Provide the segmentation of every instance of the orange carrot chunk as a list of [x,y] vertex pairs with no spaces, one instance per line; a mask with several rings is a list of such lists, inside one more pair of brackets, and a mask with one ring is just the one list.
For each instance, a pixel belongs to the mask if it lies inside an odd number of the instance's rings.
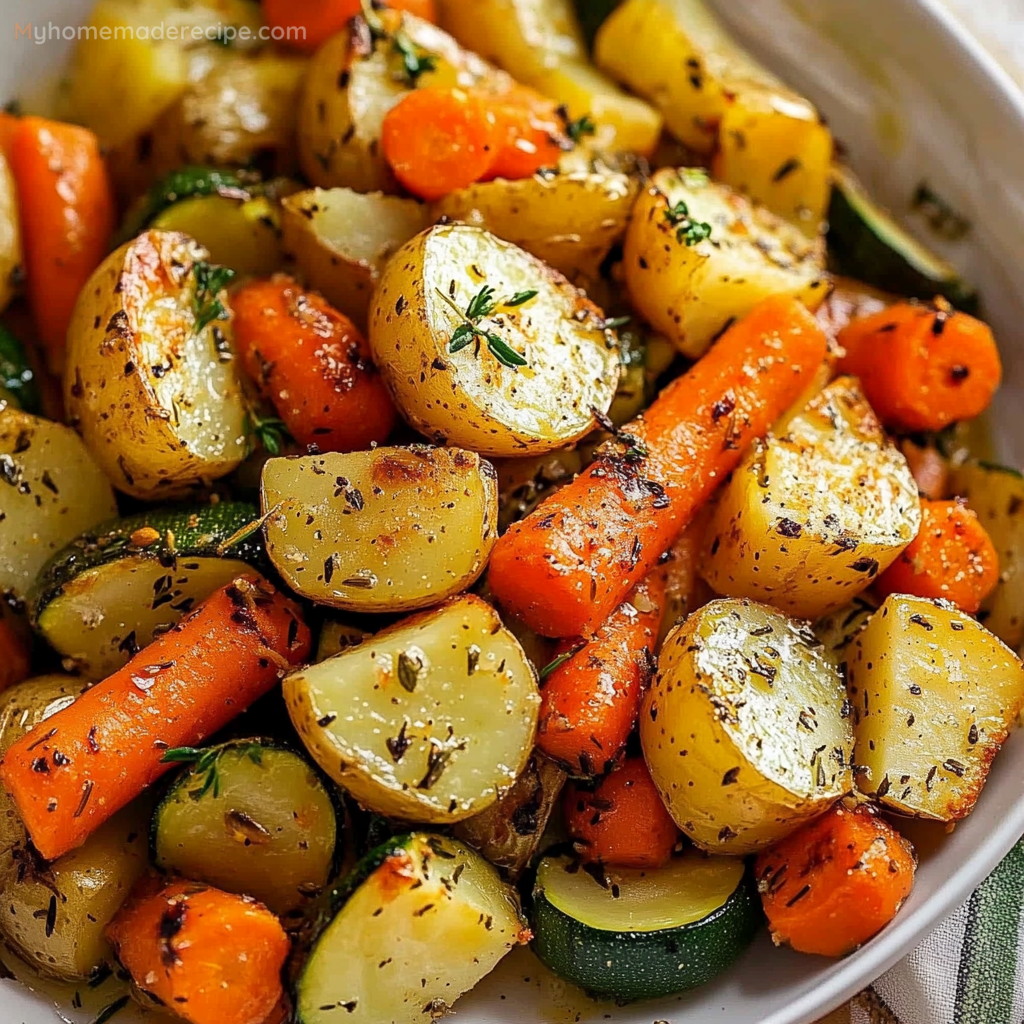
[[964,313],[955,311],[939,298],[931,305],[900,303],[862,319],[855,320],[839,333],[838,342],[847,351],[839,366],[840,372],[858,376],[870,403],[888,428],[904,432],[937,431],[956,421],[976,417],[988,407],[1001,379],[1001,361],[992,333],[986,324]]
[[572,655],[557,665],[542,684],[542,703],[539,717],[537,747],[572,774],[588,776],[608,770],[622,750],[638,717],[643,691],[651,675],[665,601],[665,573],[657,568],[646,580],[642,581],[589,641],[564,644],[559,658]]
[[487,177],[514,180],[530,177],[542,168],[556,167],[564,151],[574,146],[565,133],[565,121],[558,115],[556,102],[530,88],[516,84],[511,89],[490,101],[500,132],[497,155]]
[[274,405],[293,437],[302,445],[316,444],[321,451],[357,451],[386,440],[397,418],[391,398],[372,361],[367,342],[353,323],[316,293],[306,291],[290,277],[278,275],[268,280],[255,281],[240,288],[232,297],[234,335],[246,369]]
[[797,951],[832,957],[844,956],[866,942],[892,920],[913,888],[916,860],[912,845],[865,804],[849,811],[840,804],[758,856],[755,867],[758,886],[775,944],[788,944]]
[[883,596],[896,593],[949,600],[968,614],[975,614],[984,600],[995,588],[999,580],[998,556],[992,541],[976,515],[963,501],[923,501],[921,527],[915,539],[876,581],[876,590]]
[[39,853],[49,861],[82,844],[89,834],[173,766],[161,760],[167,749],[197,744],[233,719],[257,698],[270,690],[290,667],[307,658],[311,638],[297,607],[259,576],[239,578],[214,593],[191,614],[132,658],[125,666],[46,721],[46,730],[36,730],[9,748],[0,764],[0,779],[12,797]]
[[587,860],[613,866],[644,869],[660,867],[669,861],[679,838],[679,831],[663,802],[642,757],[632,757],[602,779],[592,791],[573,783],[568,784],[563,800],[566,822],[577,852]]
[[23,241],[26,281],[29,301],[50,369],[58,374],[62,369],[67,330],[75,304],[84,284],[105,256],[115,222],[115,208],[112,188],[95,134],[83,128],[35,117],[20,117],[7,142],[9,163],[15,180]]
[[278,919],[265,907],[248,897],[235,895],[188,881],[174,881],[153,894],[148,879],[117,913],[105,932],[119,960],[138,987],[160,1000],[166,1008],[193,1024],[263,1024],[284,1001],[281,973],[291,945]]
[[[262,0],[263,17],[269,27],[276,32],[274,40],[288,47],[307,53],[312,53],[329,38],[345,28],[350,19],[362,12],[361,0]],[[405,11],[430,22],[438,22],[436,0],[388,0],[387,7]]]
[[735,468],[749,442],[758,437],[797,399],[826,356],[826,337],[805,308],[792,298],[776,297],[765,300],[726,333],[704,358],[664,390],[643,416],[623,429],[622,454],[599,456],[588,469],[541,504],[529,517],[513,525],[495,545],[488,578],[496,600],[534,631],[549,636],[589,636],[611,615],[635,584],[647,574],[729,472]]
[[930,444],[920,445],[910,437],[901,439],[899,446],[907,462],[922,497],[928,499],[936,500],[945,497],[949,492],[949,483],[950,469],[949,462],[935,446]]
[[492,169],[502,142],[502,133],[494,113],[481,97],[462,90],[425,87],[408,93],[385,117],[382,130],[383,154],[399,181],[408,191],[425,200],[437,200],[457,189],[466,187],[484,178]]

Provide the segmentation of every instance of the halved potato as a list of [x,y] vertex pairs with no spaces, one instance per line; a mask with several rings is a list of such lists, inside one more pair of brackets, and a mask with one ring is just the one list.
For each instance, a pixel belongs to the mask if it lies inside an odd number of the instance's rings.
[[20,266],[22,257],[20,224],[14,180],[6,158],[0,152],[0,313],[4,310],[14,295],[16,270]]
[[478,578],[497,539],[497,483],[493,467],[474,452],[422,446],[272,459],[263,466],[262,509],[269,514],[265,528],[267,553],[292,590],[321,604],[358,612],[396,612],[426,607],[467,588]]
[[853,734],[844,707],[845,690],[836,668],[828,662],[810,628],[770,607],[745,600],[715,600],[701,608],[668,636],[660,653],[659,670],[645,699],[639,725],[643,751],[653,778],[676,823],[697,845],[714,853],[747,854],[772,844],[825,810],[852,788]]
[[825,388],[785,428],[785,434],[757,442],[723,488],[706,535],[702,575],[717,593],[765,601],[796,617],[818,618],[847,604],[893,562],[917,534],[922,520],[917,485],[904,456],[887,437],[854,378],[842,377]]
[[285,198],[282,203],[282,228],[285,247],[295,259],[308,284],[320,292],[336,307],[360,324],[366,324],[373,289],[387,260],[399,247],[428,226],[430,220],[429,209],[417,201],[376,192],[365,194],[346,188],[323,189],[315,188]]
[[110,483],[79,437],[68,427],[8,407],[0,412],[0,590],[15,602],[23,601],[44,563],[81,532],[118,513]]
[[495,610],[478,597],[466,595],[402,621],[352,649],[286,677],[283,687],[291,718],[308,749],[324,770],[367,809],[408,821],[452,823],[482,811],[501,797],[524,769],[532,751],[540,699],[535,673],[517,641],[503,626]]
[[1024,707],[1024,668],[1019,657],[979,623],[949,603],[902,595],[891,595],[847,648],[847,682],[854,713],[856,741],[855,761],[864,768],[857,778],[858,788],[895,812],[946,822],[962,819],[971,812],[987,777],[991,763]]
[[451,193],[433,205],[434,214],[481,228],[526,250],[579,284],[586,285],[598,276],[601,264],[614,244],[623,238],[639,188],[639,179],[624,173],[581,173],[543,174],[513,181],[501,179],[481,183]]
[[[620,363],[615,335],[604,328],[604,315],[561,275],[521,249],[478,228],[459,225],[438,225],[416,236],[396,253],[382,273],[371,312],[369,334],[373,356],[396,402],[410,424],[438,444],[453,444],[491,456],[528,455],[563,447],[585,436],[595,425],[594,409],[606,414],[620,379]],[[490,295],[489,313],[475,318],[473,326],[487,335],[466,340],[467,311],[480,306]],[[450,350],[461,329],[464,345]]]
[[226,321],[214,319],[196,333],[197,312],[225,299],[203,288],[209,253],[185,234],[150,230],[109,255],[81,292],[69,329],[64,388],[67,413],[104,471],[118,489],[139,498],[170,498],[229,473],[242,461],[248,451],[243,395],[228,341]]
[[626,235],[623,264],[626,283],[634,305],[653,326],[671,338],[684,354],[697,359],[723,330],[767,296],[782,294],[801,299],[813,312],[828,293],[823,242],[810,240],[798,229],[723,184],[712,182],[702,169],[657,170],[637,202]]

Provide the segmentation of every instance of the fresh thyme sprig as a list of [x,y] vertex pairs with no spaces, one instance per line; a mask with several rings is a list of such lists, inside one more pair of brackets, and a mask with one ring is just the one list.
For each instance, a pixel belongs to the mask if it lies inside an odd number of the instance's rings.
[[700,222],[692,219],[686,201],[680,200],[673,205],[667,208],[664,213],[665,218],[676,230],[676,237],[677,241],[689,247],[711,237],[712,227],[706,222]]
[[399,30],[394,34],[393,41],[394,50],[401,55],[404,76],[408,83],[415,86],[420,76],[426,73],[435,71],[437,66],[437,57],[429,54],[422,54],[419,49],[412,41],[404,30]]
[[229,268],[213,264],[206,261],[198,261],[192,266],[195,280],[195,289],[193,298],[194,330],[197,335],[210,324],[215,321],[228,319],[229,313],[220,298],[220,293],[235,276],[235,271]]
[[286,445],[294,440],[282,419],[275,417],[263,417],[251,411],[246,417],[244,428],[247,435],[253,437],[255,441],[271,455],[279,455]]
[[167,749],[161,759],[161,763],[174,763],[194,766],[193,771],[196,776],[203,775],[202,779],[197,787],[188,792],[190,799],[197,802],[212,790],[214,798],[220,797],[220,779],[218,765],[221,756],[229,750],[236,750],[241,758],[247,756],[256,765],[262,765],[262,749],[258,743],[249,743],[239,747],[217,747],[205,749],[190,747],[182,747]]
[[494,332],[480,327],[478,321],[491,316],[498,307],[517,307],[533,299],[537,294],[536,290],[516,292],[507,300],[495,300],[495,289],[485,284],[471,300],[465,310],[461,310],[453,300],[440,289],[436,289],[437,294],[456,314],[463,321],[454,331],[449,343],[449,352],[453,354],[465,348],[477,338],[485,341],[489,350],[500,363],[512,369],[527,365],[527,360]]

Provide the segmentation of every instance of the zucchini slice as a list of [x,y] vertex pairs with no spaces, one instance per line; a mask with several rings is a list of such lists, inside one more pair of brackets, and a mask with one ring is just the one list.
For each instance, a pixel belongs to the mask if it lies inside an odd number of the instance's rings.
[[578,861],[567,855],[545,858],[538,866],[532,905],[533,947],[540,960],[559,975],[596,994],[623,1000],[657,998],[705,984],[730,966],[754,938],[762,922],[759,900],[739,858],[706,857],[691,850],[658,869],[582,869]]
[[476,985],[516,945],[526,941],[529,933],[520,911],[517,894],[479,854],[452,839],[420,833],[393,838],[370,853],[331,897],[335,912],[315,942],[297,985],[296,1020],[302,1024],[411,1024],[441,1017],[458,997]]
[[214,591],[260,562],[260,548],[254,536],[230,547],[230,556],[218,554],[218,547],[259,516],[254,506],[245,503],[223,502],[216,505],[158,509],[108,521],[76,538],[43,567],[28,597],[31,623],[60,654],[74,659],[79,670],[90,678],[105,678]]
[[235,893],[254,897],[281,916],[294,911],[322,892],[328,881],[334,861],[338,830],[334,804],[318,773],[297,753],[266,739],[244,739],[201,750],[186,748],[167,752],[165,760],[177,760],[190,766],[177,777],[152,817],[151,838],[154,862],[158,868]]
[[829,228],[827,240],[831,263],[837,273],[858,279],[876,287],[905,296],[930,300],[941,294],[957,307],[970,311],[977,309],[977,296],[972,286],[962,279],[955,267],[912,237],[887,211],[873,201],[861,183],[849,168],[837,164],[834,170],[834,186],[828,214]]
[[0,323],[0,388],[8,402],[13,402],[17,407],[31,414],[42,414],[41,397],[33,369],[23,346],[13,333]]

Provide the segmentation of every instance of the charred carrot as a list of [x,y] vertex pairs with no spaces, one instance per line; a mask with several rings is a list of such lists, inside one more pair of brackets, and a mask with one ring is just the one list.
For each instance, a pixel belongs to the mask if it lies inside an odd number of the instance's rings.
[[758,856],[755,869],[758,886],[775,944],[787,944],[801,952],[839,958],[869,940],[894,917],[913,888],[916,860],[911,844],[864,804],[851,811],[838,804],[825,814]]
[[679,831],[663,802],[642,757],[632,757],[598,782],[592,791],[570,782],[563,797],[566,824],[577,851],[584,859],[612,866],[635,868],[653,868],[661,866],[669,860],[679,838]]
[[623,749],[639,713],[644,688],[650,680],[665,601],[665,573],[658,568],[642,581],[588,642],[569,643],[553,663],[554,667],[542,682],[542,703],[539,717],[537,743],[539,749],[572,774],[588,776],[608,770]]
[[998,554],[988,534],[975,513],[963,501],[923,501],[921,527],[915,539],[876,581],[875,588],[881,595],[899,593],[928,598],[942,598],[950,601],[969,614],[975,614],[984,600],[995,588],[999,580]]
[[530,177],[542,168],[556,167],[564,151],[573,148],[573,143],[566,134],[565,118],[559,116],[556,102],[529,88],[516,84],[507,91],[489,100],[498,124],[500,134],[496,158],[487,176],[512,180]]
[[602,455],[576,479],[543,502],[529,517],[513,525],[494,547],[488,579],[496,600],[533,630],[547,636],[591,635],[624,599],[631,588],[645,576],[727,474],[736,467],[749,441],[762,435],[798,396],[825,358],[826,338],[806,309],[793,299],[778,297],[765,300],[726,333],[704,358],[663,392],[642,417],[620,431],[620,454]]
[[138,987],[158,999],[165,1007],[194,1024],[264,1024],[284,999],[281,971],[289,952],[290,943],[278,919],[269,910],[249,897],[234,895],[188,881],[175,881],[153,893],[147,884],[124,904],[105,931],[118,959]]
[[955,311],[939,298],[933,305],[901,303],[862,319],[855,320],[840,332],[837,339],[847,353],[840,363],[840,371],[859,377],[869,402],[887,427],[904,432],[937,431],[956,421],[975,417],[987,408],[1001,380],[1001,361],[992,333],[986,324],[964,313]]
[[[362,12],[362,0],[263,0],[262,7],[264,19],[270,28],[278,32],[273,38],[286,46],[307,53],[312,53],[329,38],[344,28],[351,19]],[[388,0],[387,6],[410,13],[427,21],[437,22],[436,0]]]
[[299,617],[299,609],[260,577],[241,577],[216,592],[172,630],[153,641],[119,670],[47,721],[45,730],[36,730],[9,748],[0,765],[0,779],[11,795],[39,853],[49,861],[80,845],[91,832],[173,766],[161,760],[167,749],[197,744],[229,722],[309,654],[310,633]]
[[322,451],[356,451],[386,440],[395,422],[396,412],[388,392],[373,363],[366,340],[352,322],[316,293],[308,292],[288,276],[278,275],[271,279],[252,282],[235,292],[231,299],[235,340],[248,371],[274,405],[291,434],[302,445],[316,444]]
[[424,87],[410,92],[387,113],[382,127],[382,151],[396,177],[408,191],[425,200],[437,200],[457,189],[466,187],[484,178],[493,168],[503,137],[495,114],[484,99],[465,90]]
[[86,281],[105,256],[116,219],[112,187],[96,136],[84,128],[35,117],[19,118],[7,142],[8,158],[17,187],[28,297],[50,370],[61,372],[67,329],[75,303]]

